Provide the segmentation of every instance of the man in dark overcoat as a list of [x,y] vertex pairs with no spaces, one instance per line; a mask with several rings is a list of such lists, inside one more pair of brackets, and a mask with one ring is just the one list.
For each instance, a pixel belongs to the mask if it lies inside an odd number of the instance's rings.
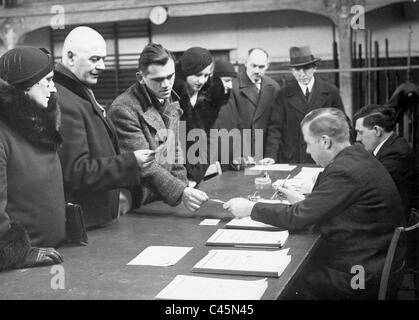
[[273,115],[267,131],[267,138],[265,150],[265,157],[273,159],[277,162],[290,163],[312,163],[312,159],[305,153],[305,145],[299,125],[304,116],[314,109],[321,108],[337,108],[343,110],[343,105],[338,88],[314,75],[317,67],[317,62],[321,60],[313,56],[309,47],[306,46],[302,47],[290,47],[290,61],[289,66],[293,75],[294,79],[288,84],[280,90],[276,98]]

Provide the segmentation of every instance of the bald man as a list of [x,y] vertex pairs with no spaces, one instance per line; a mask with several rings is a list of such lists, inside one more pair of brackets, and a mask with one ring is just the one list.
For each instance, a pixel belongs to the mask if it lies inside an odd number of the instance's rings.
[[[107,120],[105,110],[96,100],[91,87],[97,83],[99,75],[105,70],[106,44],[102,36],[93,29],[86,27],[77,27],[70,32],[64,42],[62,54],[62,62],[56,65],[54,80],[56,84],[62,116],[60,131],[64,140],[62,147],[59,151],[63,172],[66,201],[82,205],[84,214],[86,228],[100,227],[107,224],[118,217],[120,188],[126,188],[140,184],[139,174],[141,169],[148,167],[154,159],[154,153],[149,150],[138,150],[120,154],[114,129]],[[128,211],[130,199],[126,199],[128,203],[124,210]]]
[[[276,94],[279,89],[279,84],[265,74],[269,66],[269,57],[267,52],[260,48],[254,48],[249,50],[245,65],[245,69],[239,73],[238,77],[233,80],[233,89],[228,103],[221,108],[219,115],[213,128],[231,130],[236,128],[240,129],[251,129],[252,135],[251,141],[245,141],[241,155],[245,157],[248,156],[262,156],[263,151],[266,138],[266,131],[275,101]],[[235,143],[234,147],[230,152],[230,161],[241,154],[236,153],[239,151]],[[254,133],[259,129],[260,136]]]

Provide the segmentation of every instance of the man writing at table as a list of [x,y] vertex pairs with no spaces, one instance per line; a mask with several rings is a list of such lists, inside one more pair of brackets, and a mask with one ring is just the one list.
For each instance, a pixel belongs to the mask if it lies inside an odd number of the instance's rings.
[[[307,146],[306,150],[317,164],[325,168],[319,176],[311,194],[302,200],[293,198],[293,193],[284,188],[279,189],[287,195],[292,205],[278,204],[254,203],[242,198],[231,199],[223,206],[238,218],[250,215],[252,219],[294,231],[303,229],[311,225],[315,225],[315,230],[322,234],[323,247],[317,250],[315,260],[316,264],[304,280],[301,293],[304,298],[319,299],[376,299],[382,270],[387,250],[391,240],[394,228],[402,224],[403,216],[401,200],[396,187],[391,177],[380,163],[360,145],[351,145],[349,141],[349,127],[344,112],[334,108],[323,108],[314,110],[305,116],[301,123],[302,133]],[[354,275],[351,271],[354,266],[362,266],[365,272],[365,290],[356,290],[351,287],[351,281]]]

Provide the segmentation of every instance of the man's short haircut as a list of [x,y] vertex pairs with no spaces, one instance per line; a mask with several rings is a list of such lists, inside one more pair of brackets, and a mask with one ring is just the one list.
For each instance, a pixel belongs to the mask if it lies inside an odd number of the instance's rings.
[[395,111],[391,108],[383,105],[370,104],[363,107],[354,115],[353,119],[354,125],[358,119],[363,118],[363,126],[369,129],[371,129],[376,125],[382,128],[387,132],[394,130],[395,124],[395,119],[396,115]]
[[148,43],[144,48],[140,55],[138,62],[139,66],[139,70],[144,73],[146,73],[149,66],[153,64],[161,65],[162,66],[166,65],[170,58],[174,61],[172,54],[166,49],[162,45],[154,43]]
[[253,48],[252,48],[248,50],[248,56],[250,56],[253,51],[257,50],[261,51],[265,54],[267,59],[269,59],[269,55],[267,51],[261,48],[257,47]]
[[322,135],[326,135],[332,138],[337,142],[341,143],[344,142],[349,141],[349,125],[348,120],[344,112],[338,109],[334,108],[320,108],[312,111],[305,116],[301,122],[301,127],[308,123],[308,128],[310,133],[314,137],[320,138]]

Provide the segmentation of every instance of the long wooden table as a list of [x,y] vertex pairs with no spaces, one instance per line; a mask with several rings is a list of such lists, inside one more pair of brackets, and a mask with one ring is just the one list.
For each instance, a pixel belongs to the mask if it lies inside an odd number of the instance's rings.
[[[261,277],[245,276],[231,276],[197,273],[191,273],[192,266],[205,256],[211,247],[205,246],[206,240],[219,228],[232,218],[218,203],[208,203],[196,214],[187,213],[183,205],[173,208],[157,201],[124,216],[105,228],[89,231],[89,245],[85,247],[65,247],[58,249],[64,256],[63,266],[65,278],[65,289],[53,289],[51,285],[55,280],[52,266],[17,270],[11,270],[0,273],[0,299],[153,299],[177,274],[212,277],[255,280]],[[302,233],[291,233],[284,247],[289,247],[292,260],[280,278],[268,278],[268,288],[262,298],[269,300],[282,298],[288,293],[294,282],[301,273],[318,243],[321,236],[307,232]],[[228,171],[201,184],[200,189],[206,191],[210,197],[226,200],[234,196],[245,196],[255,191],[253,180],[255,176],[244,175],[243,171],[239,172]],[[150,245],[190,246],[194,248],[175,265],[170,267],[138,266],[127,266],[128,262]],[[203,218],[221,218],[221,223],[216,226],[203,226],[199,225]],[[283,177],[283,172],[275,177]]]

